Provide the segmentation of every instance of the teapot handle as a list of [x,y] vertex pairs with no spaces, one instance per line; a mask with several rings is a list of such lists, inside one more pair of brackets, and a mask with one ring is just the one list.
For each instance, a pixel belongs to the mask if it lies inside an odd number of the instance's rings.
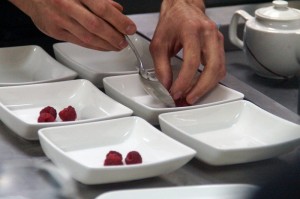
[[232,43],[241,49],[243,49],[244,43],[241,39],[238,38],[237,34],[237,30],[239,19],[240,18],[244,19],[246,21],[252,18],[252,16],[246,12],[242,10],[237,10],[234,14],[231,20],[231,22],[229,28],[229,38]]

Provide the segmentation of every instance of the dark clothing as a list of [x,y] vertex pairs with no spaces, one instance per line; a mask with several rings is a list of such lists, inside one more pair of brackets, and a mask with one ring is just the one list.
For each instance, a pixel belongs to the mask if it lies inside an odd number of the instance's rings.
[[53,56],[53,49],[52,47],[53,43],[60,42],[56,40],[47,36],[38,30],[30,18],[11,3],[5,0],[0,0],[0,47],[18,46],[27,45],[38,45],[45,49],[47,52]]

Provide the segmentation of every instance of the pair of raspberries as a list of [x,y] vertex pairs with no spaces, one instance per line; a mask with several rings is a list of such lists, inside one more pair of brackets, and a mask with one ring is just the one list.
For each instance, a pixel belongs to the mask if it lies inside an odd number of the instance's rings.
[[[44,108],[40,111],[40,114],[38,118],[38,122],[53,122],[55,121],[57,116],[57,112],[56,109],[50,106],[48,106]],[[60,117],[62,121],[72,121],[76,120],[77,116],[75,109],[71,106],[67,106],[69,107],[65,108],[59,112],[59,117]]]
[[[116,151],[109,151],[109,153],[107,153],[106,158],[104,162],[104,166],[117,165],[123,165],[122,156],[122,154]],[[142,163],[142,158],[138,151],[130,151],[127,155],[125,159],[125,163],[129,165],[132,164],[138,164]]]

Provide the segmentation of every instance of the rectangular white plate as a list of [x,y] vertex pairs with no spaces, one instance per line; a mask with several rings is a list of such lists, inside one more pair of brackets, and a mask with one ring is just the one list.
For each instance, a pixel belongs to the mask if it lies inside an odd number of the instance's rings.
[[125,190],[108,192],[101,195],[95,199],[155,199],[153,198],[162,199],[222,199],[251,199],[252,197],[258,189],[258,187],[252,185],[242,184],[219,184],[215,185],[205,185],[193,186],[177,187],[157,188],[153,188],[133,190]]
[[25,46],[10,47],[0,48],[0,86],[10,86],[30,84],[57,81],[74,79],[77,75],[77,73],[58,62],[42,49],[41,47],[33,45]]
[[[128,47],[119,52],[112,51],[108,52],[100,51],[86,48],[70,43],[65,42],[63,43],[58,43],[53,45],[55,56],[58,61],[78,72],[79,76],[80,77],[88,80],[95,84],[98,88],[103,88],[103,83],[102,81],[104,77],[111,76],[128,74],[137,73],[138,62],[133,52],[130,47]],[[149,42],[141,36],[137,34],[130,36],[132,41],[136,47],[138,49],[145,66],[145,68],[153,68],[153,64],[149,50]]]
[[[126,181],[152,177],[171,172],[181,167],[194,157],[196,152],[192,149],[180,143],[166,135],[142,119],[137,117],[126,117],[116,119],[97,122],[74,125],[57,127],[52,127],[39,130],[39,136],[41,145],[46,155],[58,166],[65,169],[77,180],[85,184],[99,184]],[[111,150],[120,152],[124,159],[129,151],[137,151],[141,154],[143,161],[141,164],[109,166],[104,166],[105,155]]]
[[152,96],[145,92],[143,85],[138,74],[133,74],[129,75],[107,77],[103,79],[105,92],[110,96],[116,100],[130,108],[134,111],[134,115],[140,116],[155,126],[159,123],[158,119],[158,115],[162,113],[191,109],[214,105],[231,101],[243,99],[244,95],[241,93],[227,87],[223,86],[219,84],[213,90],[192,106],[178,107],[172,108],[166,107],[163,103],[152,97]]
[[[18,135],[26,139],[34,140],[38,138],[37,130],[44,127],[64,125],[75,124],[85,122],[89,122],[114,118],[132,115],[133,111],[112,99],[105,94],[87,80],[71,80],[67,81],[38,84],[18,86],[0,88],[0,117],[3,122]],[[53,106],[58,112],[69,105],[73,106],[77,113],[77,118],[75,121],[63,122],[59,118],[54,122],[42,123],[38,123],[37,120],[41,109],[47,106]]]
[[160,125],[163,132],[177,140],[198,151],[196,157],[209,164],[216,165],[227,165],[261,160],[274,157],[294,149],[294,148],[300,144],[300,125],[295,124],[271,114],[248,101],[242,100],[199,109],[188,110],[179,112],[160,114],[159,119]]

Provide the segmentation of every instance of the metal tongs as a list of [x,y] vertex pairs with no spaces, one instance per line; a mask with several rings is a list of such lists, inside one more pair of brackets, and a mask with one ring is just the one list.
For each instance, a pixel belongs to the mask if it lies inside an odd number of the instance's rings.
[[160,82],[156,77],[155,72],[155,71],[146,70],[143,65],[140,54],[139,53],[130,39],[126,34],[125,37],[130,47],[133,51],[139,63],[139,73],[141,81],[143,84],[145,91],[150,95],[157,99],[163,103],[168,107],[175,107],[175,103],[173,99],[168,91]]

